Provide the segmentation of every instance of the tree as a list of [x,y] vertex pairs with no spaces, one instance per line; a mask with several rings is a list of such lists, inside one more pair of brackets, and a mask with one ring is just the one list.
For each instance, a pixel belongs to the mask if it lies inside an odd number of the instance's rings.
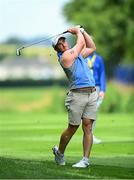
[[105,58],[106,62],[106,63],[111,69],[118,63],[134,64],[134,50],[133,46],[134,38],[134,0],[89,0],[91,1],[85,0],[73,0],[69,2],[64,6],[63,12],[68,21],[69,21],[73,23],[83,25],[87,32],[88,32],[95,37],[94,39],[97,46],[97,51]]
[[8,44],[13,44],[18,45],[22,43],[23,41],[23,40],[16,37],[11,37],[8,39],[3,43]]

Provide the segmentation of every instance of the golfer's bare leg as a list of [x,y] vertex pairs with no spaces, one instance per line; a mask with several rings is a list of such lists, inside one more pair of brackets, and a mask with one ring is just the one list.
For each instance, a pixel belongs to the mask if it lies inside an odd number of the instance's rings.
[[93,120],[83,118],[82,124],[83,134],[83,157],[87,157],[88,158],[90,154],[92,146],[93,140],[92,132],[92,128]]
[[74,134],[77,130],[79,126],[78,125],[76,126],[69,124],[67,129],[63,132],[60,139],[59,150],[63,155],[67,145],[71,139]]

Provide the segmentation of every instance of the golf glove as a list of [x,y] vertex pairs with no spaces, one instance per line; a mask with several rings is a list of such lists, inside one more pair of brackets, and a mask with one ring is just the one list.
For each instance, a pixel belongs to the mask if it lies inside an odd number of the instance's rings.
[[81,33],[83,34],[84,33],[84,29],[81,25],[77,25],[76,27],[80,28]]

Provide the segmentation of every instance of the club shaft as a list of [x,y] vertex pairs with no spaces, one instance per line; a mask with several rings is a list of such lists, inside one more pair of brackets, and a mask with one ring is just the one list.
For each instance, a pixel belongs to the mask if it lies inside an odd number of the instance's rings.
[[60,35],[67,33],[69,32],[67,31],[64,32],[57,35],[52,36],[46,39],[44,39],[31,43],[30,43],[26,45],[20,46],[22,47],[17,48],[16,53],[17,56],[20,56],[21,54],[21,50],[25,48],[30,47],[34,45],[38,44],[45,41],[49,41],[48,40]]
[[[48,40],[53,38],[57,36],[59,36],[63,34],[68,33],[68,31],[65,31],[61,33],[60,34],[49,37],[35,42],[27,44],[22,46],[17,49],[16,54],[19,55],[21,54],[21,50],[25,48],[30,47],[34,45],[38,44],[42,42],[48,41]],[[82,27],[81,25],[80,28]]]
[[42,42],[48,41],[48,40],[53,38],[57,36],[59,36],[63,34],[68,33],[68,31],[66,31],[57,35],[52,36],[48,38],[43,39],[32,43],[30,43],[26,45],[24,45],[21,47],[19,48],[25,48],[30,47],[34,45],[38,44]]

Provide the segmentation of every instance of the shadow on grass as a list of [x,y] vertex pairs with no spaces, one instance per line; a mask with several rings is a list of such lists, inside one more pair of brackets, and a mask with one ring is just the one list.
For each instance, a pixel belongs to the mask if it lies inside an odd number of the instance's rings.
[[134,177],[134,169],[131,167],[112,166],[106,165],[100,165],[99,160],[96,159],[94,163],[93,162],[90,168],[82,169],[76,169],[71,167],[73,163],[69,163],[65,166],[58,166],[52,161],[46,161],[30,160],[16,159],[0,157],[0,179],[113,179],[117,178],[122,179],[133,179]]

